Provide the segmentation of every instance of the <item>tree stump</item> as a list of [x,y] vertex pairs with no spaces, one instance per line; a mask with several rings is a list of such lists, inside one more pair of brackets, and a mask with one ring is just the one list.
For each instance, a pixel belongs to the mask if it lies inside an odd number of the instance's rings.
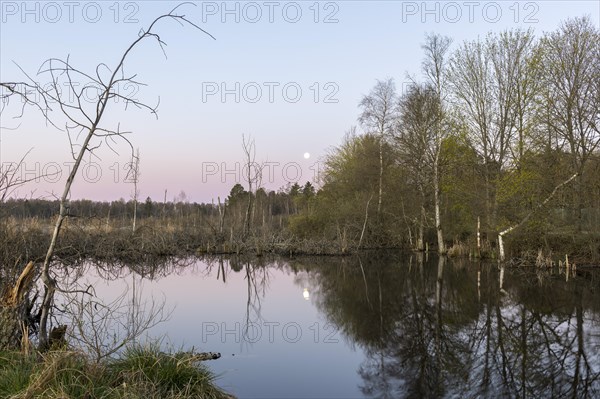
[[17,350],[21,348],[24,340],[28,338],[28,333],[23,334],[24,330],[28,328],[28,318],[27,295],[33,283],[35,271],[33,262],[29,262],[24,269],[18,279],[14,287],[7,292],[0,300],[0,351],[7,350]]

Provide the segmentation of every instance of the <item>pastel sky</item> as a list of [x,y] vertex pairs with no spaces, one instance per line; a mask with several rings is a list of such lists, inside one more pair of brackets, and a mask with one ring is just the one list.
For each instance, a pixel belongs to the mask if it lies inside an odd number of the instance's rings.
[[[162,200],[165,189],[170,200],[184,190],[189,201],[207,202],[227,195],[232,185],[243,180],[242,135],[251,135],[256,144],[256,162],[271,162],[262,184],[272,190],[293,182],[313,181],[328,150],[340,143],[346,130],[357,123],[358,103],[379,79],[394,78],[399,91],[408,84],[407,73],[419,78],[424,34],[434,32],[452,36],[455,44],[508,28],[533,28],[537,34],[556,29],[564,18],[589,15],[596,25],[600,19],[600,1],[581,1],[411,2],[407,1],[261,2],[195,2],[183,6],[180,12],[216,37],[216,41],[194,28],[165,20],[155,30],[167,44],[165,57],[156,43],[149,41],[136,49],[126,64],[126,71],[148,86],[127,87],[135,98],[154,105],[160,97],[159,118],[135,109],[123,110],[123,103],[111,104],[107,125],[134,132],[127,137],[141,153],[140,197]],[[99,63],[115,66],[124,50],[154,18],[171,10],[178,2],[155,1],[105,2],[40,2],[0,1],[0,81],[27,80],[17,65],[35,79],[39,67],[47,58],[69,58],[72,65],[92,74]],[[22,172],[25,177],[47,173],[63,172],[31,182],[15,194],[19,196],[48,197],[60,192],[71,162],[68,138],[65,133],[44,124],[37,111],[29,107],[21,119],[14,119],[18,105],[13,102],[1,114],[0,163],[14,162],[31,149]],[[75,181],[72,197],[100,200],[130,198],[133,186],[125,181],[130,151],[123,141],[112,150],[103,145]]]

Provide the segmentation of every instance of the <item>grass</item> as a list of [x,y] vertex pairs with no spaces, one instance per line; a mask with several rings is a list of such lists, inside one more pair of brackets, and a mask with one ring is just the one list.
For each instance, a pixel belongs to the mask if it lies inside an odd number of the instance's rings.
[[100,363],[95,363],[82,353],[65,350],[48,352],[40,358],[36,355],[25,355],[18,352],[0,352],[0,397],[10,399],[46,398],[77,399],[110,399],[114,398],[175,399],[197,398],[216,399],[233,398],[216,386],[214,374],[198,361],[193,352],[185,352],[169,353],[161,352],[157,346],[130,347],[120,358]]

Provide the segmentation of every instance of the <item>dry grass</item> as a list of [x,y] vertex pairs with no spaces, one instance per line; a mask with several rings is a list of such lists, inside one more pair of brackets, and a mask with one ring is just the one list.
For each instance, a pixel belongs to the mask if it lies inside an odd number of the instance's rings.
[[35,398],[78,399],[84,398],[93,399],[155,398],[178,399],[198,398],[215,399],[229,399],[233,397],[214,385],[214,376],[203,364],[198,362],[196,354],[188,352],[168,353],[160,352],[156,346],[132,348],[125,352],[121,358],[109,362],[95,363],[84,354],[68,350],[49,352],[40,359],[34,356],[28,356],[17,353],[0,353],[0,397],[10,399],[31,399]]

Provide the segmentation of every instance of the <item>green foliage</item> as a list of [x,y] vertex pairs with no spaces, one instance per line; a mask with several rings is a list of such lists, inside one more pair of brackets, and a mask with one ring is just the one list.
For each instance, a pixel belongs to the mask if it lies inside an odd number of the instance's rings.
[[[319,229],[329,239],[339,236],[339,231],[346,232],[348,239],[356,244],[360,236],[367,214],[367,243],[372,237],[374,245],[390,245],[394,235],[388,233],[394,219],[388,216],[393,215],[397,218],[401,215],[400,191],[404,182],[399,178],[400,170],[396,161],[397,156],[391,143],[383,142],[381,148],[384,162],[383,183],[382,214],[379,221],[376,215],[380,167],[379,158],[380,138],[370,134],[358,135],[351,133],[345,137],[344,142],[330,153],[325,162],[324,184],[315,197],[314,214],[319,226],[327,226]],[[311,190],[305,186],[304,192]],[[383,217],[383,211],[388,215]]]
[[288,193],[290,197],[295,198],[299,196],[301,191],[301,187],[300,186],[296,181],[289,189]]
[[449,136],[442,144],[443,171],[441,185],[443,207],[445,211],[443,215],[443,223],[449,237],[461,237],[475,232],[477,217],[485,216],[485,207],[481,197],[483,186],[482,176],[479,165],[479,160],[476,153],[468,143],[464,135]]
[[228,204],[232,204],[247,196],[247,193],[244,188],[241,184],[238,183],[233,186],[227,199]]
[[24,390],[27,386],[30,376],[34,372],[35,359],[31,356],[23,355],[19,353],[9,352],[2,352],[0,355],[0,397],[5,398],[9,397],[12,394]]
[[541,181],[541,177],[537,171],[521,168],[506,173],[498,178],[498,187],[497,198],[500,209],[504,210],[503,214],[508,218],[513,219],[513,223],[523,218],[526,212],[543,200],[539,195],[539,189]]
[[145,216],[148,217],[152,216],[154,211],[154,205],[150,197],[147,197],[144,203],[143,208]]
[[322,235],[325,225],[321,219],[313,215],[294,215],[289,218],[289,228],[292,233],[296,236],[300,238],[309,238]]
[[302,195],[307,198],[309,199],[314,197],[316,192],[314,186],[308,181],[307,181],[304,186],[302,190]]

